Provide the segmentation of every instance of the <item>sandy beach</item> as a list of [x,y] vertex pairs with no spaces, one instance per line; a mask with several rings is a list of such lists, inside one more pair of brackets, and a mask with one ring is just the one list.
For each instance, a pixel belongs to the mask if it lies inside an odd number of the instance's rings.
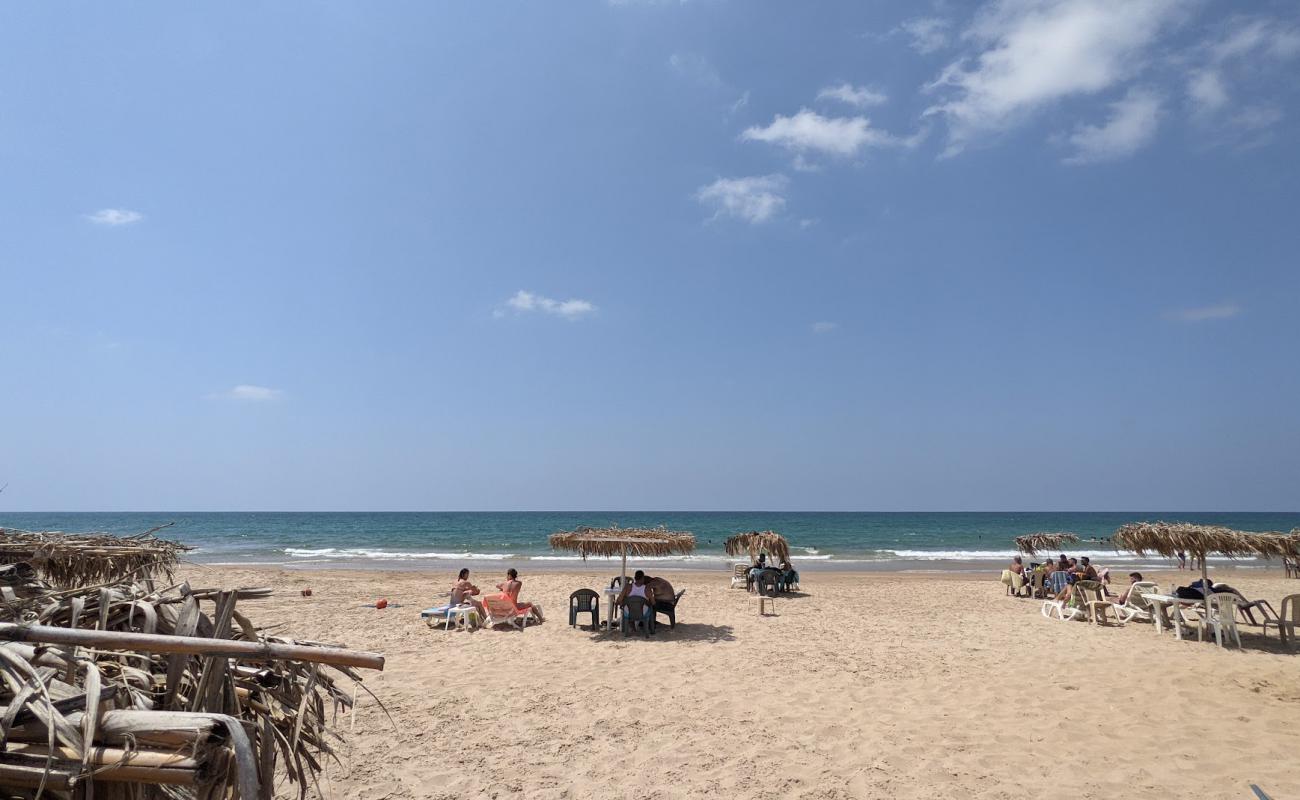
[[[697,571],[662,574],[687,592],[679,608],[679,625],[646,640],[568,626],[566,601],[572,589],[605,586],[617,567],[593,561],[584,571],[525,574],[522,598],[542,604],[547,622],[521,631],[446,632],[428,629],[418,614],[449,586],[452,572],[312,571],[224,567],[186,567],[193,585],[274,585],[278,596],[245,610],[259,622],[282,621],[293,635],[384,652],[388,668],[365,681],[388,710],[365,698],[327,779],[335,798],[569,798],[716,797],[862,798],[1011,797],[1052,785],[1079,798],[1147,797],[1246,798],[1253,782],[1277,798],[1300,796],[1299,658],[1245,625],[1242,652],[1157,634],[1149,623],[1112,628],[1047,620],[1039,614],[1040,602],[1007,597],[994,575],[818,572],[805,574],[801,593],[777,600],[775,616],[759,617],[754,596],[729,588],[726,574]],[[1273,570],[1217,570],[1215,578],[1275,604],[1300,586]],[[1170,571],[1149,575],[1165,586],[1193,575]],[[501,576],[473,574],[485,591]],[[381,596],[398,607],[364,608]]]

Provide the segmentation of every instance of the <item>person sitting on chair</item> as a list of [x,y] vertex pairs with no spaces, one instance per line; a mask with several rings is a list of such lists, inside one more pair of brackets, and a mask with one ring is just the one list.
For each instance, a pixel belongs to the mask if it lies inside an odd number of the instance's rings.
[[788,561],[782,561],[780,565],[780,570],[781,574],[778,588],[784,591],[792,591],[793,585],[799,581],[799,573],[792,567]]
[[539,623],[544,621],[540,606],[532,603],[520,603],[519,594],[522,587],[522,582],[518,580],[518,574],[516,568],[508,568],[507,573],[507,579],[496,586],[503,596],[510,600],[515,607],[517,613],[529,612]]
[[616,601],[616,605],[622,608],[622,615],[625,620],[629,617],[625,602],[628,597],[642,597],[645,601],[642,623],[648,625],[653,617],[653,608],[656,596],[654,589],[649,585],[645,574],[641,569],[634,572],[633,581],[625,584]]
[[460,605],[466,603],[472,605],[481,616],[485,614],[485,609],[481,602],[471,596],[480,594],[480,589],[469,580],[470,569],[464,568],[459,571],[458,576],[451,590],[450,602],[452,606]]

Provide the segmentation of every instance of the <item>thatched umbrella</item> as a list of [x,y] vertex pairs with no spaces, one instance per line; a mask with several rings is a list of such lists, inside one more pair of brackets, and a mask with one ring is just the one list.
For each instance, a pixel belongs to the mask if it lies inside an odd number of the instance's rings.
[[1207,554],[1214,553],[1231,558],[1258,556],[1269,558],[1288,556],[1297,551],[1297,540],[1280,534],[1243,532],[1221,526],[1203,525],[1181,522],[1173,523],[1159,521],[1126,524],[1117,530],[1112,540],[1115,548],[1129,550],[1141,555],[1151,551],[1171,558],[1184,551],[1200,561],[1203,592],[1208,598],[1208,569],[1206,563]]
[[780,534],[770,530],[764,531],[753,531],[738,533],[728,538],[725,542],[725,549],[728,555],[736,556],[747,553],[752,561],[756,560],[757,556],[760,552],[766,552],[779,562],[789,560],[789,548],[787,540]]
[[1077,535],[1067,532],[1036,532],[1015,537],[1015,542],[1018,549],[1030,556],[1036,555],[1038,551],[1043,550],[1051,551],[1060,549],[1063,544],[1070,543],[1076,543],[1080,540]]
[[549,538],[549,544],[554,549],[578,552],[584,560],[590,555],[609,557],[622,555],[622,578],[626,583],[626,563],[628,554],[643,557],[649,557],[691,553],[695,547],[695,536],[689,532],[670,531],[663,527],[644,529],[619,527],[615,525],[608,528],[595,528],[587,526],[580,526],[574,530],[554,533]]

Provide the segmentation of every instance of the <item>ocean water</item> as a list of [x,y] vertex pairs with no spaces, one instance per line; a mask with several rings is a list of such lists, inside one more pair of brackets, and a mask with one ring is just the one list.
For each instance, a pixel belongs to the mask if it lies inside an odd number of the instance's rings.
[[[264,564],[311,567],[451,568],[450,562],[540,568],[570,566],[581,559],[575,554],[550,550],[547,535],[581,525],[662,526],[695,533],[699,547],[693,555],[639,561],[683,567],[717,568],[732,560],[723,553],[722,543],[732,532],[771,529],[783,533],[791,543],[792,559],[801,569],[824,567],[872,569],[927,568],[981,568],[1014,555],[1013,536],[1035,531],[1071,531],[1083,538],[1105,538],[1126,522],[1161,519],[1216,524],[1249,531],[1289,531],[1300,526],[1300,513],[1196,513],[1163,511],[1098,513],[1042,512],[1009,513],[829,512],[417,512],[297,513],[260,512],[0,513],[0,526],[31,530],[96,531],[131,535],[168,522],[175,523],[162,534],[196,547],[190,558],[198,562]],[[1168,564],[1160,558],[1118,553],[1105,544],[1085,543],[1066,550],[1072,555],[1090,555],[1110,563]]]

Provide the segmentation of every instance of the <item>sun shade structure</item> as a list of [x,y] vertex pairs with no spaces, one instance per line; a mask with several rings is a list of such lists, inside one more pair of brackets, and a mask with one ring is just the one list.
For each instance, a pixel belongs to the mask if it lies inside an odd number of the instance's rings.
[[170,577],[181,556],[192,548],[173,541],[158,538],[152,534],[170,525],[163,525],[139,535],[124,537],[98,533],[78,534],[45,531],[37,532],[0,527],[0,564],[30,563],[49,583],[59,587],[83,586],[95,583],[114,582],[155,575]]
[[1073,533],[1065,532],[1037,532],[1015,537],[1015,542],[1018,549],[1028,555],[1033,556],[1040,550],[1052,551],[1060,549],[1062,545],[1075,543],[1079,542],[1079,537]]
[[789,548],[787,540],[780,534],[770,530],[737,533],[727,539],[724,546],[728,555],[736,556],[747,554],[753,562],[759,553],[765,552],[778,562],[789,560]]
[[672,531],[662,527],[645,529],[617,527],[599,528],[581,526],[573,530],[554,533],[548,539],[552,549],[578,552],[584,560],[589,556],[611,557],[622,556],[622,577],[626,578],[626,564],[629,553],[635,557],[648,557],[689,554],[695,550],[695,537],[691,532]]
[[1151,551],[1171,558],[1183,551],[1198,559],[1201,565],[1202,586],[1207,586],[1208,574],[1206,559],[1207,554],[1217,554],[1231,558],[1250,557],[1291,557],[1296,553],[1300,544],[1296,537],[1275,533],[1256,533],[1239,531],[1220,526],[1200,525],[1183,522],[1168,522],[1159,521],[1126,524],[1117,530],[1111,541],[1117,549],[1130,550],[1142,556]]

